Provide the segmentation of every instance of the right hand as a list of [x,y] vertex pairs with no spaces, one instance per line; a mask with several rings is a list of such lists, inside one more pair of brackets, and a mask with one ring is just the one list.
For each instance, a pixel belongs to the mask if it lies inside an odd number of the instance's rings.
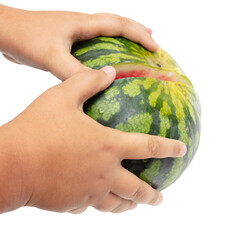
[[64,80],[79,72],[89,69],[82,64],[74,57],[70,53],[73,42],[87,40],[99,36],[122,36],[140,44],[151,51],[156,51],[158,46],[151,36],[152,30],[130,19],[116,15],[104,13],[90,14],[62,11],[28,11],[4,6],[0,4],[0,21],[5,23],[1,25],[0,38],[0,51],[2,51],[5,57],[13,62],[30,66],[50,72],[60,79]]
[[90,205],[101,211],[121,212],[133,208],[139,203],[158,205],[162,200],[162,195],[156,190],[121,166],[122,159],[142,159],[154,157],[158,158],[171,157],[178,157],[184,155],[183,149],[185,145],[179,141],[138,133],[128,133],[105,127],[83,113],[83,105],[86,100],[109,86],[115,78],[115,70],[111,67],[106,67],[101,70],[87,70],[75,75],[64,82],[53,87],[45,92],[33,102],[30,106],[11,122],[5,125],[8,129],[10,138],[15,140],[15,156],[20,164],[19,170],[22,184],[18,196],[24,196],[25,205],[58,212],[65,212],[80,213]]

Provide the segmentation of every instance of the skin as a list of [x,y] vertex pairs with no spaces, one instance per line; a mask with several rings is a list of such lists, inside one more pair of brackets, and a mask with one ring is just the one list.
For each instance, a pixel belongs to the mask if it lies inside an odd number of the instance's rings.
[[86,100],[109,86],[114,80],[116,74],[113,67],[105,67],[100,70],[90,70],[82,65],[70,55],[70,49],[73,42],[77,40],[83,40],[100,35],[111,36],[120,35],[140,43],[150,50],[157,50],[157,44],[151,39],[151,30],[136,22],[119,16],[107,14],[97,14],[91,15],[67,12],[34,12],[10,8],[0,5],[0,24],[0,41],[0,49],[6,58],[14,62],[24,64],[51,72],[60,79],[65,81],[47,90],[14,119],[0,127],[0,213],[11,211],[23,206],[31,206],[57,212],[63,212],[80,213],[90,206],[102,211],[119,213],[134,208],[140,203],[144,204],[159,205],[162,200],[162,195],[154,189],[121,166],[121,160],[126,159],[141,159],[153,157],[161,158],[183,156],[187,150],[182,142],[159,137],[136,133],[127,133],[102,126],[83,113],[83,105]]

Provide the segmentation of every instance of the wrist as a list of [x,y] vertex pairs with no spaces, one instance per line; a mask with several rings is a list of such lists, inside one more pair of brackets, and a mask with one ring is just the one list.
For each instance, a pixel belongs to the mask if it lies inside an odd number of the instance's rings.
[[26,167],[20,156],[19,146],[17,134],[11,121],[10,123],[4,125],[0,127],[0,213],[2,213],[14,210],[23,206],[28,202],[29,196],[27,188],[25,173],[26,173]]

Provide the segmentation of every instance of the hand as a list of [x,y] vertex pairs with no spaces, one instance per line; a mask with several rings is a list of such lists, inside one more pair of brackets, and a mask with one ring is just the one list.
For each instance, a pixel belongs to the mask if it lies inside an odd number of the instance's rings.
[[90,206],[102,211],[121,212],[133,208],[139,203],[157,205],[163,200],[160,193],[121,166],[121,160],[126,159],[140,159],[155,157],[161,158],[169,156],[174,157],[185,155],[182,148],[186,146],[181,142],[156,136],[137,133],[128,133],[105,127],[83,113],[83,103],[92,96],[108,87],[112,83],[115,76],[115,70],[111,67],[105,67],[101,70],[87,70],[77,74],[60,84],[53,87],[45,92],[33,102],[30,106],[11,122],[5,125],[11,131],[6,134],[14,144],[16,155],[21,171],[21,178],[22,186],[18,188],[21,193],[25,192],[24,197],[25,205],[53,211],[78,213]]
[[88,14],[72,12],[56,11],[28,11],[11,8],[0,5],[2,14],[0,14],[3,24],[0,28],[0,50],[8,60],[18,63],[27,65],[44,70],[49,71],[62,80],[88,68],[80,64],[70,53],[72,44],[78,40],[85,40],[93,38],[100,35],[105,36],[122,36],[136,42],[140,43],[145,47],[151,51],[155,51],[158,47],[151,36],[152,30],[132,20],[116,15],[103,13],[99,14]]

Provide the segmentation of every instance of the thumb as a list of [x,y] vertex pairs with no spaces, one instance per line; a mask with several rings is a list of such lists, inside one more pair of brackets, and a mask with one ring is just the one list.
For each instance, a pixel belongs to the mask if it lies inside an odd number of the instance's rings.
[[87,100],[98,93],[98,92],[102,91],[108,87],[113,82],[115,78],[116,72],[114,68],[110,66],[106,66],[99,70],[94,70],[92,69],[81,72],[68,79],[64,82],[62,84],[65,88],[69,92],[73,102],[77,103],[81,105]]
[[47,68],[55,76],[63,81],[79,72],[81,72],[85,70],[89,70],[90,68],[87,67],[82,64],[73,56],[70,53],[67,49],[58,49],[58,50],[54,52],[54,55],[52,59],[49,59]]

